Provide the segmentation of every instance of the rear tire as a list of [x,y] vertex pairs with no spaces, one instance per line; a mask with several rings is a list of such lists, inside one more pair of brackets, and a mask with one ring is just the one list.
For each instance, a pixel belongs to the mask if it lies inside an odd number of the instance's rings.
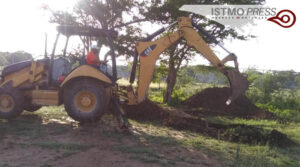
[[14,89],[9,89],[11,88],[6,89],[0,88],[0,118],[8,119],[12,119],[18,116],[22,113],[23,109],[24,102],[24,98],[23,96],[18,90]]
[[73,82],[68,86],[64,89],[64,105],[67,112],[69,116],[75,120],[80,122],[82,123],[95,122],[99,121],[102,116],[105,112],[106,106],[106,93],[104,87],[99,83],[91,79],[83,79],[85,80],[81,80]]

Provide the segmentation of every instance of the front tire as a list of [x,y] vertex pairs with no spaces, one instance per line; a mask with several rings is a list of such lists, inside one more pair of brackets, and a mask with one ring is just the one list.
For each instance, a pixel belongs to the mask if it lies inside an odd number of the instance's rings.
[[8,88],[9,89],[4,89],[0,88],[0,118],[9,119],[11,119],[15,118],[21,114],[23,110],[24,100],[24,98],[22,94],[17,90]]
[[68,86],[64,89],[64,105],[67,112],[70,117],[77,121],[82,122],[80,123],[96,122],[100,119],[105,112],[106,106],[106,93],[104,87],[101,85],[102,84],[91,79],[83,79],[85,80],[81,80],[73,82]]

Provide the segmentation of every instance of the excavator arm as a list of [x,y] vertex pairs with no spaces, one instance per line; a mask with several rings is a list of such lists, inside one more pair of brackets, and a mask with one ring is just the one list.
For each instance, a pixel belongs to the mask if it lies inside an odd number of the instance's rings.
[[[134,104],[142,102],[146,98],[149,86],[151,82],[153,75],[155,64],[161,53],[168,49],[172,44],[176,43],[179,39],[184,38],[187,42],[188,45],[193,47],[204,57],[213,65],[218,69],[225,75],[226,75],[230,83],[232,94],[226,102],[228,105],[240,95],[248,88],[248,82],[246,78],[239,72],[238,67],[237,59],[235,55],[231,53],[221,61],[210,48],[209,46],[194,28],[197,28],[200,33],[202,33],[212,39],[215,43],[219,44],[216,39],[192,22],[190,18],[186,17],[178,17],[178,23],[179,29],[161,38],[154,41],[147,41],[162,33],[166,29],[164,28],[159,30],[147,39],[136,44],[136,55],[134,61],[132,73],[130,81],[132,85],[134,81],[135,75],[135,70],[138,57],[140,62],[139,67],[138,85],[136,93],[134,93],[132,88],[128,90],[129,100],[129,104]],[[229,61],[234,61],[235,69],[231,69],[229,70],[225,69],[225,63]]]

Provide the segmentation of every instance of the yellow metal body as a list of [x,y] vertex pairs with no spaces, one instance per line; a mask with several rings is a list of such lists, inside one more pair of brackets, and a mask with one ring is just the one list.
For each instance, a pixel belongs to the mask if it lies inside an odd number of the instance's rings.
[[182,17],[178,18],[178,30],[167,35],[157,40],[148,42],[137,42],[136,47],[138,54],[140,55],[148,48],[154,45],[156,46],[152,51],[152,48],[147,56],[140,56],[140,60],[138,81],[138,85],[136,93],[137,95],[137,100],[133,100],[132,97],[133,91],[129,92],[131,96],[128,104],[133,104],[142,102],[146,98],[149,86],[152,79],[154,70],[155,64],[161,53],[164,51],[177,41],[182,38],[186,40],[188,45],[194,47],[198,51],[208,60],[216,67],[221,70],[224,68],[224,63],[218,58],[199,34],[198,32],[194,30],[193,25],[192,27],[191,19],[187,17]]
[[24,86],[31,86],[33,82],[34,83],[41,84],[39,83],[44,82],[48,75],[48,71],[46,69],[44,62],[40,62],[32,61],[32,62],[31,66],[26,67],[20,70],[5,76],[4,75],[4,80],[1,84],[0,82],[0,87],[1,87],[10,82],[12,83],[11,87],[17,87],[21,85]]
[[112,81],[104,74],[98,70],[88,65],[84,65],[80,66],[71,72],[64,80],[60,86],[61,87],[63,87],[66,83],[75,78],[80,77],[88,77],[96,79],[107,83],[112,84]]
[[[4,87],[6,84],[10,84],[11,87],[16,88],[26,88],[26,90],[22,91],[23,95],[28,99],[30,99],[31,103],[35,105],[47,106],[52,105],[60,105],[60,91],[63,90],[62,87],[76,78],[81,77],[93,78],[106,83],[111,84],[112,82],[107,76],[98,70],[88,65],[82,65],[77,68],[67,75],[63,82],[59,87],[54,87],[52,86],[45,88],[45,85],[47,85],[48,77],[49,73],[47,68],[47,64],[43,61],[32,61],[30,65],[18,71],[9,74],[5,76],[0,84],[0,88]],[[1,97],[1,102],[4,104],[0,106],[6,106],[8,109],[12,106],[10,100],[6,97]],[[108,98],[111,97],[111,88],[106,88]],[[86,104],[90,101],[83,99],[81,104]],[[42,90],[41,87],[42,85],[44,85]]]
[[59,105],[59,94],[58,90],[34,90],[29,92],[31,93],[32,104],[44,106],[47,105]]
[[85,91],[82,91],[78,92],[75,96],[75,104],[76,108],[80,109],[80,111],[85,112],[91,112],[96,107],[96,103],[97,103],[95,95],[94,96],[93,92]]
[[11,84],[10,86],[14,88],[26,88],[32,89],[34,90],[24,91],[23,90],[23,94],[26,98],[30,99],[32,104],[39,105],[58,105],[59,103],[59,95],[58,90],[40,90],[39,87],[41,85],[47,83],[47,78],[49,74],[48,75],[47,65],[45,61],[32,61],[30,66],[28,66],[18,71],[9,74],[5,76],[4,77],[3,81],[0,85],[0,88],[7,84]]

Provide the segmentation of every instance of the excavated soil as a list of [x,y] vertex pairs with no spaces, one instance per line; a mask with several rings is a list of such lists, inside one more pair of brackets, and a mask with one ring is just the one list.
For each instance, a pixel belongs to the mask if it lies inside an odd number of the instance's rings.
[[210,133],[209,135],[216,138],[233,142],[244,143],[246,143],[252,145],[260,144],[261,145],[266,145],[281,147],[293,146],[297,144],[291,140],[284,134],[276,130],[266,130],[262,128],[258,127],[239,124],[226,125],[214,124],[211,123],[207,126],[217,129],[217,133]]
[[169,117],[169,113],[158,105],[151,101],[147,99],[141,103],[137,105],[125,105],[121,107],[125,110],[126,114],[127,117],[130,118],[137,120],[150,120],[148,121],[157,120],[162,120]]
[[202,119],[204,115],[215,115],[247,117],[248,118],[273,118],[272,114],[266,111],[264,111],[258,108],[253,104],[244,96],[239,97],[236,101],[229,106],[226,106],[224,102],[227,100],[230,92],[229,88],[208,88],[185,101],[184,104],[190,107],[201,107],[201,110],[192,110],[191,108],[175,109],[168,109],[161,107],[157,104],[147,99],[142,103],[138,105],[127,106],[123,106],[124,109],[128,118],[143,121],[147,120],[152,121],[154,120],[161,121],[164,126],[172,127],[172,128],[180,130],[188,130],[201,133],[219,139],[228,141],[252,144],[259,144],[263,145],[267,144],[274,146],[282,147],[295,145],[294,142],[287,138],[287,136],[275,130],[269,131],[257,127],[244,125],[227,125],[210,123]]
[[175,119],[167,119],[164,121],[164,125],[180,130],[188,130],[205,134],[211,137],[218,139],[239,143],[243,143],[251,145],[265,145],[281,147],[289,147],[297,144],[291,140],[284,134],[276,130],[264,130],[264,129],[252,126],[235,124],[230,125],[216,124],[209,123],[200,119],[187,119],[177,118]]
[[229,97],[231,92],[230,88],[224,87],[226,88],[208,88],[192,96],[182,103],[187,107],[186,111],[192,115],[199,114],[199,111],[195,110],[191,110],[191,108],[202,108],[200,113],[204,115],[211,115],[230,116],[248,118],[254,118],[271,119],[276,117],[273,114],[267,111],[262,110],[257,107],[244,95],[242,95],[234,101],[229,105],[226,105],[225,103]]

